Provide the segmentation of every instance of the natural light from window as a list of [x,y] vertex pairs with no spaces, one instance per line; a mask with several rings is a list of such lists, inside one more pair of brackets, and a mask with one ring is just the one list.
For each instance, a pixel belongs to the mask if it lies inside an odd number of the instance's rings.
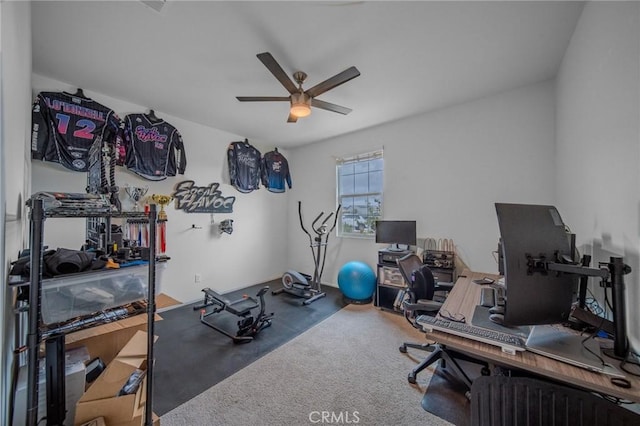
[[383,150],[367,153],[346,158],[339,158],[336,165],[337,179],[337,202],[342,206],[338,222],[337,231],[339,236],[348,237],[373,237],[375,233],[375,221],[380,219],[382,214],[383,184]]

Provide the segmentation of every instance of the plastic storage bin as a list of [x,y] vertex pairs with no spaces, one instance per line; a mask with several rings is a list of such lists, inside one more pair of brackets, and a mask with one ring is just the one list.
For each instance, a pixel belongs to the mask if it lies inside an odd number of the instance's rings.
[[[55,324],[79,317],[90,315],[104,310],[121,306],[137,301],[146,300],[148,295],[148,277],[149,269],[148,265],[139,265],[117,269],[101,270],[46,279],[42,281],[41,304],[41,316],[44,324]],[[159,292],[159,277],[157,272],[156,279],[156,293]],[[165,266],[156,265],[156,272]]]
[[381,272],[381,278],[380,284],[389,285],[400,287],[406,287],[404,280],[401,273],[397,267],[382,266],[378,268],[379,270],[379,275]]

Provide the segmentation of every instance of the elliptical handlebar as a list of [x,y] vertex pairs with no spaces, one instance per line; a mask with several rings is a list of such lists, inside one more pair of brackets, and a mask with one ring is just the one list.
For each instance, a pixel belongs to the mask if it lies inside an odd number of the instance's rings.
[[322,231],[322,227],[326,221],[326,218],[322,223],[320,226],[321,227],[316,227],[316,222],[321,219],[321,218],[324,214],[324,212],[321,212],[314,220],[312,223],[311,227],[314,231],[316,234],[320,235],[322,234],[321,229]]
[[[301,201],[298,201],[298,209],[300,224],[303,231],[311,238],[311,236],[310,234],[305,227],[303,222],[301,206]],[[319,218],[322,214],[321,212],[320,216],[318,216]]]
[[[319,236],[326,234],[334,230],[337,224],[337,220],[341,209],[341,205],[339,205],[335,212],[332,212],[327,215],[321,223],[320,226],[316,226],[316,223],[324,216],[324,212],[320,212],[320,213],[313,221],[311,225],[311,229]],[[302,215],[302,207],[301,209],[302,202],[298,200],[298,209],[300,224],[302,229],[310,238],[312,237],[309,231],[305,227]],[[327,222],[331,221],[332,216],[334,219],[331,228],[327,230]]]
[[[336,226],[339,213],[341,209],[341,205],[339,203],[338,207],[335,212],[334,222],[331,228],[328,232],[330,232],[334,230]],[[329,217],[328,216],[327,221],[331,216],[330,214]]]

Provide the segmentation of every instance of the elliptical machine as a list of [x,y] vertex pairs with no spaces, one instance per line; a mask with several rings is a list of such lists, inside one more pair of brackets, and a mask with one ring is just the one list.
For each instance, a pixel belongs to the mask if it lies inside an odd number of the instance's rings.
[[[298,297],[304,298],[303,305],[307,305],[327,295],[321,289],[321,278],[323,273],[326,257],[329,234],[335,229],[339,213],[341,206],[339,205],[336,211],[329,214],[323,219],[324,212],[322,212],[313,220],[311,228],[317,236],[313,237],[309,231],[305,228],[302,215],[301,200],[298,203],[298,209],[300,224],[302,229],[309,237],[310,246],[314,261],[314,271],[313,276],[303,273],[291,270],[287,271],[282,278],[283,287],[271,292],[275,295],[285,292]],[[332,217],[334,218],[332,226],[330,228],[328,223]]]

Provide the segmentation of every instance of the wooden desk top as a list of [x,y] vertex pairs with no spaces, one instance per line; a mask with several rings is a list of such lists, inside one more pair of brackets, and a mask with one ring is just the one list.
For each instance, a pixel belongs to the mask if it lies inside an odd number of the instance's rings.
[[[631,389],[625,389],[611,384],[609,376],[593,372],[527,351],[519,352],[515,355],[506,354],[498,347],[442,332],[434,331],[427,333],[427,337],[455,350],[481,359],[501,365],[525,370],[579,387],[589,391],[594,391],[640,403],[640,378],[632,376],[627,377],[631,384]],[[443,307],[451,313],[462,313],[470,321],[479,300],[482,286],[472,283],[472,279],[480,279],[484,277],[499,278],[493,274],[481,273],[464,270],[459,276]],[[617,361],[609,358],[606,360],[613,365],[617,365]]]

